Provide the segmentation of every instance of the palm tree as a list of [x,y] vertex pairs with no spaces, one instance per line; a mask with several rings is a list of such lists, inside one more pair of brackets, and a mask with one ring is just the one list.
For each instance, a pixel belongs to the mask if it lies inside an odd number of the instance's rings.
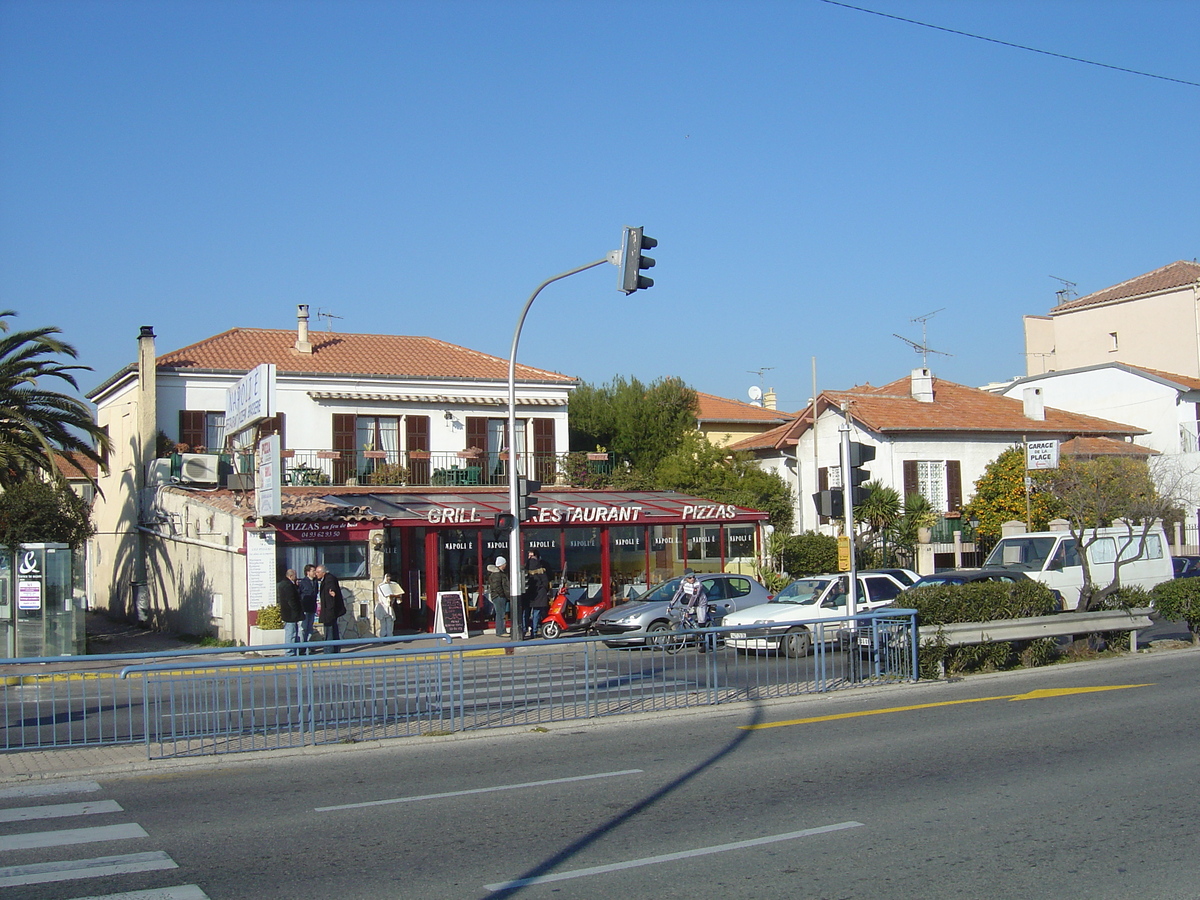
[[107,436],[96,424],[90,408],[81,400],[46,388],[45,383],[53,379],[62,381],[77,389],[74,371],[91,371],[88,366],[63,364],[56,357],[78,358],[75,348],[55,337],[62,330],[51,327],[9,333],[8,318],[17,315],[12,309],[0,312],[0,392],[0,488],[39,477],[60,480],[62,476],[55,461],[56,451],[66,451],[64,457],[76,468],[84,472],[74,457],[78,455],[100,463],[108,445]]

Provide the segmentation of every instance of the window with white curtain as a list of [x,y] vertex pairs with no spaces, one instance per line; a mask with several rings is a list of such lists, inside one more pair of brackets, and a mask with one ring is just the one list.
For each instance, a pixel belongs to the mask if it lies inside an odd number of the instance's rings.
[[917,461],[917,468],[918,490],[927,501],[935,512],[947,512],[946,482],[946,469],[944,461]]

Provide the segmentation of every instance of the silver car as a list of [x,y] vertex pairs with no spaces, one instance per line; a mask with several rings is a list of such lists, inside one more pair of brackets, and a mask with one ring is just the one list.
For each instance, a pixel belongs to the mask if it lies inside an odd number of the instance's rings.
[[[683,579],[679,576],[652,588],[629,602],[606,612],[596,621],[595,630],[606,637],[605,643],[611,647],[634,646],[644,644],[649,636],[670,630],[671,626],[666,609]],[[712,624],[718,624],[725,615],[740,609],[765,603],[773,596],[761,583],[746,575],[719,573],[698,573],[697,578],[704,587],[713,613]]]

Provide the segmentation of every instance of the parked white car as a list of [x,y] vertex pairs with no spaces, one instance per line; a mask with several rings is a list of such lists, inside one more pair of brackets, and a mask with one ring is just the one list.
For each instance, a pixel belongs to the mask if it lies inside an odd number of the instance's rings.
[[[769,602],[728,614],[722,624],[726,626],[759,626],[753,631],[725,633],[726,646],[742,651],[775,651],[794,657],[803,657],[811,654],[813,643],[812,621],[820,619],[822,638],[827,643],[837,642],[839,629],[850,628],[848,608],[848,574],[811,576],[794,581]],[[858,611],[867,611],[893,602],[907,585],[886,572],[859,572],[857,605]]]

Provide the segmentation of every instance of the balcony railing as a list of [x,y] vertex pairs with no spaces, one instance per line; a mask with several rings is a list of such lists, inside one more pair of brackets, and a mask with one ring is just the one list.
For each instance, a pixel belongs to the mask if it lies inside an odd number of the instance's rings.
[[[394,485],[444,487],[467,486],[503,486],[508,484],[508,453],[471,453],[464,451],[400,451],[287,449],[282,451],[281,466],[284,484],[290,486],[385,486]],[[607,484],[614,465],[608,454],[561,453],[523,453],[517,460],[519,473],[542,483],[597,487]],[[242,471],[253,471],[253,458],[243,465]]]

